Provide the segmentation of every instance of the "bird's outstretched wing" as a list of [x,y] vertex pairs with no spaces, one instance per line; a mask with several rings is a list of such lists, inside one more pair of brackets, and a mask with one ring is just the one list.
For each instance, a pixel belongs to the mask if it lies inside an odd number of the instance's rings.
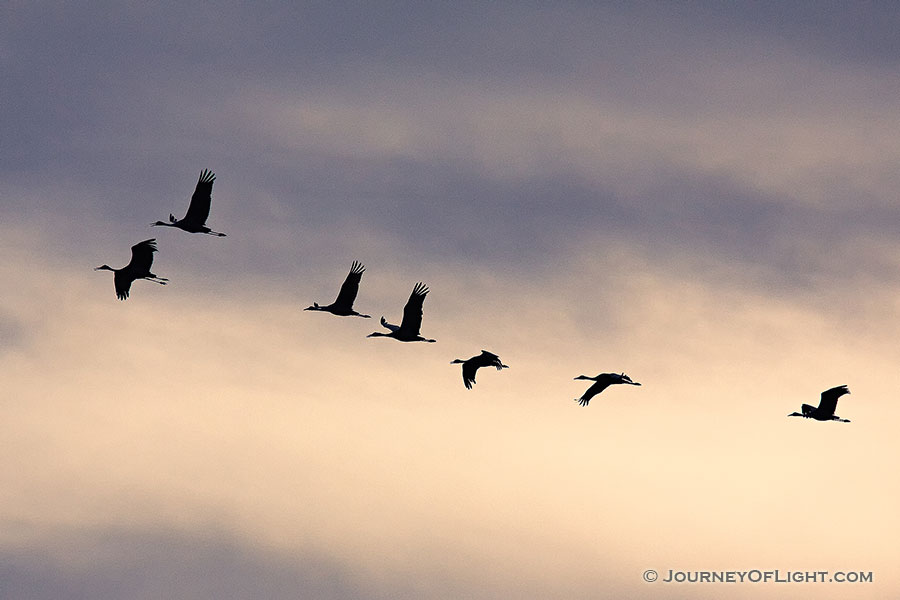
[[605,379],[600,380],[595,382],[583,393],[581,397],[575,400],[582,406],[587,406],[592,398],[603,391],[610,385],[609,381]]
[[503,368],[509,368],[505,365],[503,365],[501,360],[499,356],[483,349],[480,356],[481,364],[480,366],[492,366],[499,370]]
[[475,364],[475,361],[470,359],[464,362],[462,366],[462,375],[465,386],[468,389],[472,389],[472,386],[475,382],[475,376],[479,365]]
[[133,281],[133,279],[123,270],[114,273],[114,282],[117,298],[120,300],[125,300],[129,297],[130,287]]
[[419,335],[422,321],[423,311],[423,302],[429,290],[422,282],[418,282],[415,286],[404,308],[403,317],[400,328],[404,333],[412,337]]
[[215,180],[215,174],[205,168],[200,175],[187,212],[183,221],[201,226],[205,225],[207,219],[210,211],[212,186]]
[[396,332],[401,328],[396,325],[390,323],[386,321],[385,317],[382,316],[380,321],[381,325],[393,332]]
[[[125,269],[138,276],[149,272],[153,261],[153,253],[157,251],[156,241],[155,238],[146,240],[132,246],[132,256],[131,260]],[[127,287],[125,290],[127,297]]]
[[851,393],[847,385],[841,385],[822,392],[820,402],[818,409],[822,414],[833,415],[839,398],[844,395]]
[[589,403],[595,394],[588,394],[587,392],[580,397],[575,399],[575,401],[585,408]]
[[366,268],[358,261],[354,261],[334,303],[335,306],[350,310],[357,296],[362,275]]

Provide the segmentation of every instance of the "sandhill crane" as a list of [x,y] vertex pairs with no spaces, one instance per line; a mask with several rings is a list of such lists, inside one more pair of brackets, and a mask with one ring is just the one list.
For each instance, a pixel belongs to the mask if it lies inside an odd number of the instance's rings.
[[190,233],[203,233],[223,237],[227,234],[213,231],[205,225],[210,211],[212,185],[215,180],[215,174],[205,168],[200,175],[188,209],[183,219],[178,220],[170,213],[169,222],[157,221],[151,226],[165,226],[176,227]]
[[357,261],[353,261],[351,268],[342,286],[336,299],[331,305],[321,306],[317,303],[304,309],[305,310],[330,312],[335,315],[342,316],[357,316],[369,319],[371,315],[361,314],[353,309],[353,304],[358,293],[360,281],[365,268],[362,264]]
[[642,384],[635,382],[623,372],[622,374],[610,373],[602,373],[594,377],[583,375],[573,378],[576,380],[589,380],[596,381],[583,394],[580,398],[574,399],[582,406],[587,406],[590,400],[609,386],[616,384],[628,384],[638,386]]
[[389,323],[382,315],[380,323],[389,330],[389,333],[377,332],[370,333],[367,337],[390,337],[403,342],[423,341],[428,342],[435,342],[436,340],[423,338],[420,333],[423,311],[423,301],[430,290],[420,281],[415,286],[404,308],[402,321],[399,327]]
[[476,383],[475,376],[478,369],[481,367],[495,366],[498,371],[504,368],[510,368],[506,365],[502,364],[501,359],[496,355],[487,351],[482,350],[481,354],[465,360],[461,359],[455,359],[449,364],[462,364],[462,376],[466,388],[471,389],[472,385]]
[[793,412],[787,416],[800,416],[806,418],[810,418],[821,421],[828,421],[832,420],[842,422],[851,422],[847,419],[843,419],[834,414],[838,400],[841,396],[851,393],[847,385],[842,385],[826,390],[821,393],[820,402],[817,408],[807,404],[802,404],[801,408],[802,412]]
[[132,257],[128,265],[120,269],[114,269],[105,264],[94,269],[114,271],[114,283],[117,296],[120,301],[129,298],[129,292],[132,282],[138,279],[144,279],[165,285],[168,279],[159,277],[150,271],[153,260],[153,253],[157,251],[156,239],[148,239],[131,247]]

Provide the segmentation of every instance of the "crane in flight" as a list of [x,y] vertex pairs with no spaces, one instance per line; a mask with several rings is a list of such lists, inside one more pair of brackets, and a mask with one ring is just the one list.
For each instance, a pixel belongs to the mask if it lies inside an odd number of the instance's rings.
[[342,285],[335,301],[328,305],[322,306],[315,302],[304,310],[329,312],[335,315],[342,316],[357,316],[369,319],[371,315],[361,314],[353,309],[353,304],[357,296],[362,275],[365,270],[364,265],[357,261],[353,261],[351,268]]
[[412,342],[416,341],[433,342],[437,340],[424,338],[420,334],[423,312],[423,305],[425,297],[430,290],[420,281],[414,287],[404,308],[402,320],[400,326],[389,324],[382,315],[380,323],[390,332],[373,332],[366,337],[390,337],[403,342]]
[[788,415],[814,419],[820,421],[828,421],[851,422],[847,419],[843,419],[834,414],[839,397],[851,393],[847,385],[842,385],[825,390],[821,394],[819,406],[815,407],[807,404],[802,404],[801,409],[802,412],[794,412]]
[[574,399],[582,406],[587,406],[591,399],[611,385],[618,384],[628,384],[638,386],[642,384],[635,382],[623,372],[622,374],[610,373],[602,373],[594,377],[583,375],[573,378],[576,380],[591,380],[595,382],[584,392],[580,398]]
[[465,360],[461,359],[455,359],[449,364],[462,364],[462,375],[465,387],[471,389],[472,385],[476,383],[475,378],[476,373],[479,368],[492,366],[496,368],[498,371],[509,367],[501,362],[500,357],[483,349],[481,354]]
[[114,284],[118,300],[124,300],[128,298],[131,285],[136,279],[145,279],[165,286],[169,279],[158,277],[150,271],[153,260],[153,253],[157,251],[156,239],[148,239],[131,247],[132,256],[130,261],[124,268],[114,269],[106,264],[99,266],[94,270],[108,270],[114,272]]
[[151,226],[168,226],[178,228],[190,233],[202,233],[222,237],[227,234],[213,231],[205,225],[210,211],[212,186],[215,180],[215,174],[205,168],[200,175],[187,212],[182,220],[176,219],[173,214],[169,214],[169,222],[157,221]]

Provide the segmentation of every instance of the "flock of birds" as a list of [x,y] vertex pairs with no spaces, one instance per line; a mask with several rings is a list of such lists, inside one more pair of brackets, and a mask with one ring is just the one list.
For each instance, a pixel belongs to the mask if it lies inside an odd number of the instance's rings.
[[[151,273],[154,252],[158,251],[155,239],[147,239],[131,247],[132,257],[125,267],[115,269],[105,264],[94,269],[113,271],[116,294],[119,300],[128,299],[132,282],[142,279],[165,285],[169,280]],[[158,220],[150,226],[170,226],[191,233],[199,233],[222,237],[227,234],[213,231],[205,224],[210,214],[212,188],[216,175],[205,168],[200,175],[187,212],[182,219],[177,219],[170,213],[168,222]],[[387,332],[376,331],[366,337],[389,337],[402,342],[435,342],[436,340],[423,337],[420,332],[422,321],[424,300],[430,289],[420,281],[414,287],[404,307],[400,326],[391,324],[382,316],[380,322]],[[353,307],[365,266],[354,260],[334,302],[325,306],[315,303],[303,310],[327,312],[339,316],[371,317],[356,311]],[[819,405],[815,407],[804,403],[799,411],[788,415],[823,421],[850,422],[834,415],[839,397],[851,392],[844,384],[822,392]],[[478,368],[494,367],[499,371],[507,367],[496,354],[483,350],[481,354],[465,359],[455,359],[449,364],[461,364],[463,381],[466,388],[471,390]],[[580,375],[574,380],[587,380],[595,382],[575,401],[586,407],[592,398],[614,384],[640,385],[624,373],[601,373],[594,377]]]

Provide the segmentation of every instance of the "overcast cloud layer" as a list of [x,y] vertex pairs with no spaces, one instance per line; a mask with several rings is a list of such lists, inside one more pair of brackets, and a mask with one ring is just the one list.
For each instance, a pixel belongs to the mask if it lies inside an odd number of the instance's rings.
[[[236,232],[279,229],[298,234],[340,224],[394,239],[433,260],[444,255],[507,261],[546,254],[570,240],[619,237],[659,253],[702,251],[770,267],[787,279],[812,271],[852,271],[824,253],[831,244],[894,243],[890,236],[900,224],[890,191],[898,187],[897,60],[893,9],[828,10],[819,4],[789,12],[775,5],[732,11],[651,4],[634,9],[573,5],[552,11],[540,6],[394,7],[355,6],[257,9],[236,5],[201,11],[197,6],[166,9],[126,8],[116,3],[94,10],[54,6],[10,8],[3,52],[8,113],[2,134],[11,150],[2,170],[14,216],[49,208],[73,220],[142,224],[182,210],[199,167],[216,164],[217,217]],[[68,235],[81,239],[88,232],[71,223]],[[878,269],[871,256],[853,269]]]
[[[651,586],[640,579],[646,568],[875,571],[873,585],[816,585],[816,597],[887,597],[898,594],[896,445],[900,227],[900,10],[892,3],[635,3],[349,4],[71,4],[12,2],[0,9],[0,140],[0,371],[6,388],[0,430],[0,596],[37,598],[377,598],[808,597],[811,587]],[[365,338],[382,314],[396,323],[413,283],[430,285],[422,332],[439,343],[419,346]],[[148,225],[184,211],[201,168],[216,171],[210,226],[229,235],[218,239]],[[160,244],[153,268],[170,286],[136,282],[127,303],[116,302],[111,275],[90,268],[128,263],[130,245],[155,236]],[[364,321],[300,311],[314,301],[330,303],[354,258],[368,265],[356,307],[376,318]],[[838,410],[851,424],[799,422],[784,415],[841,383],[852,387]],[[570,401],[584,390],[573,376],[626,369],[643,387],[608,390],[584,410]],[[485,349],[497,351],[511,369],[479,373],[476,389],[466,392],[451,361]]]

